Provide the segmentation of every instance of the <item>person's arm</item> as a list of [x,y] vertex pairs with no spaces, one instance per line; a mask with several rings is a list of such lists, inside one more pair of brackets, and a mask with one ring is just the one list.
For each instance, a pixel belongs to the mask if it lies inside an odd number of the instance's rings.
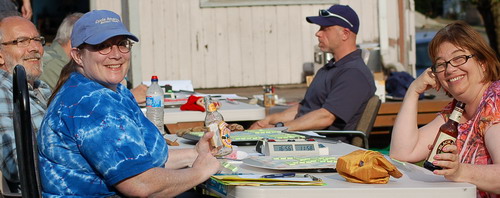
[[21,9],[22,13],[22,17],[27,18],[25,19],[31,20],[32,15],[33,13],[32,14],[32,9],[30,0],[23,0],[23,4]]
[[[211,175],[216,173],[220,168],[220,164],[216,158],[211,153],[209,145],[209,141],[213,135],[213,133],[206,133],[197,144],[195,149],[197,156],[190,168],[179,169],[161,168],[152,168],[142,173],[124,180],[115,185],[116,188],[127,197],[172,197],[184,192],[197,185],[207,180]],[[173,167],[189,164],[189,159],[178,162],[174,161],[186,156],[180,149],[179,152],[170,152],[174,156],[170,156],[167,164],[174,163]],[[190,149],[182,150],[188,152],[187,156],[192,156],[194,150],[189,151]]]
[[138,104],[145,103],[146,101],[146,94],[148,87],[146,85],[142,84],[130,90],[132,93],[134,97]]
[[169,149],[169,157],[167,163],[165,163],[165,168],[172,169],[176,169],[185,168],[191,166],[192,166],[198,155],[196,149],[192,148],[188,149]]
[[419,129],[417,124],[418,104],[418,98],[420,94],[431,88],[439,90],[440,86],[429,68],[415,80],[411,84],[406,93],[399,112],[397,116],[393,127],[390,148],[391,146],[390,156],[395,159],[402,161],[415,162],[423,160],[430,153],[429,145],[432,144],[440,126],[445,122],[439,115],[432,121]]
[[332,124],[335,120],[336,118],[334,114],[323,108],[320,108],[320,109],[312,111],[296,119],[286,122],[284,122],[284,124],[288,129],[288,131],[313,130],[316,129],[320,130],[326,128]]
[[497,143],[500,142],[500,124],[492,125],[485,133],[485,137],[484,138],[487,149],[492,159],[493,164],[483,165],[479,165],[459,163],[459,156],[457,152],[457,147],[454,145],[445,147],[444,152],[452,152],[435,155],[440,159],[436,161],[436,165],[443,167],[443,170],[435,170],[434,173],[440,175],[444,175],[446,179],[453,181],[471,183],[477,186],[478,189],[496,194],[500,194],[500,181],[498,174],[500,171],[500,145]]
[[13,122],[13,95],[12,90],[5,86],[3,84],[0,88],[0,126],[1,124],[0,131],[1,140],[0,145],[0,163],[4,164],[1,170],[4,177],[8,180],[12,182],[19,182],[18,174],[17,161],[17,154],[15,148],[15,138]]
[[300,106],[301,105],[297,104],[290,107],[284,111],[272,114],[267,116],[262,120],[260,120],[251,125],[249,129],[253,129],[270,128],[274,127],[276,123],[281,122],[285,123],[286,122],[293,120],[298,112],[298,110]]

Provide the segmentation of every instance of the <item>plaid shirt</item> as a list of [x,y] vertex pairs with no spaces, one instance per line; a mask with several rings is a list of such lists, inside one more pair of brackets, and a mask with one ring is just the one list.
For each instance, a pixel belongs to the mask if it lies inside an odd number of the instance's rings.
[[[8,180],[14,182],[19,182],[17,170],[17,155],[15,149],[15,139],[13,121],[13,78],[12,74],[0,69],[0,167],[4,177]],[[46,110],[47,109],[46,102],[50,96],[51,92],[49,86],[42,81],[35,81],[35,89],[29,84],[28,84],[30,99],[30,107],[32,118],[32,125],[35,132],[38,130]]]

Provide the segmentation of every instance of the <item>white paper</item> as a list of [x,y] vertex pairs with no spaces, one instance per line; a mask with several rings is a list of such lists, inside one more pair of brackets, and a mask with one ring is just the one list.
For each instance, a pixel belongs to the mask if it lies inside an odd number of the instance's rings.
[[[161,86],[168,84],[172,86],[172,90],[175,91],[181,91],[179,90],[189,91],[193,92],[194,90],[191,80],[159,80],[158,83]],[[152,85],[151,84],[151,81],[143,81],[142,83],[148,86]]]
[[311,131],[298,131],[294,133],[305,135],[307,136],[318,137],[325,137],[327,136],[320,135],[315,132]]
[[197,93],[194,95],[198,96],[205,97],[203,96],[209,95],[211,96],[213,100],[217,100],[230,99],[249,99],[246,97],[239,96],[236,94],[207,94]]

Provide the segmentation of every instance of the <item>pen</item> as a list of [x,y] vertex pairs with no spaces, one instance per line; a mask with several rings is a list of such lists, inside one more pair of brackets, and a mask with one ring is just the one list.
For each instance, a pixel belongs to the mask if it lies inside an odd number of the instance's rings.
[[295,175],[295,173],[279,173],[281,174],[276,174],[262,175],[261,178],[275,178],[290,177],[294,177]]

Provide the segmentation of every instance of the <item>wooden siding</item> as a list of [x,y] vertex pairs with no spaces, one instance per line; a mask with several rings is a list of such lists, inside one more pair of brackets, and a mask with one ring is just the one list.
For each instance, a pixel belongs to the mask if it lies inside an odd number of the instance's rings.
[[[180,80],[191,79],[195,88],[210,88],[251,86],[269,84],[288,84],[301,83],[303,79],[303,65],[313,62],[314,47],[317,43],[317,39],[314,35],[318,29],[317,25],[307,23],[304,17],[317,15],[318,10],[328,8],[331,4],[315,5],[288,5],[200,8],[200,0],[128,0],[128,10],[119,12],[131,17],[129,21],[131,31],[140,38],[140,42],[135,45],[133,49],[132,81],[136,85],[145,80],[149,80],[152,75],[157,75],[160,79],[171,80]],[[360,16],[361,25],[357,43],[378,43],[378,1],[348,0],[339,0],[340,4],[349,4]],[[399,39],[397,0],[387,0],[390,13],[387,14],[391,25],[388,29],[390,39]],[[92,8],[118,10],[116,6],[123,7],[120,0],[102,1],[94,0]],[[397,59],[397,48],[393,52]]]

